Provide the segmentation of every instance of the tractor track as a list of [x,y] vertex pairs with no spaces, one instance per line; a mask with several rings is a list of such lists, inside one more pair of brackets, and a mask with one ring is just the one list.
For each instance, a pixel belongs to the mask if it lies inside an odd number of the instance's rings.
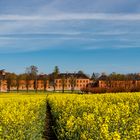
[[51,109],[48,102],[47,101],[46,110],[46,117],[45,130],[43,134],[43,136],[44,140],[58,140],[56,136],[52,127],[54,126],[54,123],[51,112]]

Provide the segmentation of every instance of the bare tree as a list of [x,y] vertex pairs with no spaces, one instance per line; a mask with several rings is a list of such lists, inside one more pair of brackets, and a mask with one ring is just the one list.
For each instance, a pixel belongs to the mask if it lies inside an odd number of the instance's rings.
[[75,75],[71,75],[70,79],[71,91],[72,92],[74,92],[76,84],[76,81],[77,79]]
[[19,74],[21,75],[17,75],[16,80],[16,84],[17,92],[19,92],[20,84],[21,84],[21,80],[27,81],[26,80],[26,78],[27,74]]
[[52,74],[52,78],[50,79],[52,79],[51,83],[54,89],[55,92],[56,90],[56,81],[55,81],[58,76],[60,72],[58,66],[55,66],[54,70]]
[[44,92],[46,92],[46,91],[48,80],[49,77],[45,74],[41,74],[39,77],[41,81],[42,79],[43,83]]
[[64,93],[66,85],[66,82],[67,80],[65,75],[62,75],[61,80],[62,92],[63,93]]
[[30,75],[26,74],[26,80],[25,78],[26,84],[26,89],[28,93],[29,90],[30,79]]
[[48,78],[47,75],[44,75],[43,79],[44,91],[45,93],[46,91]]
[[16,77],[17,77],[15,73],[7,73],[6,75],[7,85],[7,89],[9,93],[11,91],[11,87],[15,87],[16,86],[16,82],[14,81],[16,81]]
[[6,75],[4,68],[3,70],[0,70],[0,93],[2,90],[2,83],[5,79],[5,75]]
[[16,80],[16,82],[17,92],[19,92],[20,80],[20,75],[17,75]]
[[38,78],[37,80],[38,76],[37,78],[38,74],[37,76],[38,72],[38,67],[37,67],[33,65],[31,65],[31,66],[26,68],[26,75],[27,73],[26,80],[26,85],[27,91],[28,93],[29,84],[29,80],[34,80],[34,89],[36,93],[37,91],[37,87],[38,89],[37,84],[37,82]]

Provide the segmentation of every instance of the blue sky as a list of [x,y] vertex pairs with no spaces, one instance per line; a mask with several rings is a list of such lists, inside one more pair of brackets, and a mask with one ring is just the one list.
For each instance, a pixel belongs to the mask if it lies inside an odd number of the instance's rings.
[[67,0],[26,0],[22,1],[16,0],[0,0],[0,69],[5,69],[12,72],[20,73],[24,72],[26,67],[31,65],[35,65],[39,67],[39,71],[45,73],[50,73],[57,64],[62,72],[75,72],[79,70],[82,70],[89,74],[93,72],[104,72],[109,73],[114,72],[123,73],[140,72],[140,67],[139,63],[140,57],[139,53],[140,51],[140,4],[139,0]]

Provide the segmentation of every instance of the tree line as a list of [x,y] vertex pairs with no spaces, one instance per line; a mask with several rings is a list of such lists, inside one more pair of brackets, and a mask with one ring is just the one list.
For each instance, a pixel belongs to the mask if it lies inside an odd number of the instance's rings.
[[[53,91],[56,91],[56,81],[55,81],[58,77],[58,76],[60,73],[59,67],[57,66],[55,66],[53,71],[52,73],[48,75],[44,74],[38,74],[38,67],[33,65],[30,66],[25,69],[25,73],[19,74],[18,74],[7,72],[4,79],[7,81],[7,91],[9,92],[11,91],[11,87],[16,87],[16,91],[19,92],[20,82],[22,80],[24,80],[26,84],[26,91],[29,92],[30,81],[32,80],[33,82],[34,90],[36,93],[38,89],[37,85],[37,81],[39,80],[43,81],[43,84],[44,92],[46,92],[47,84],[48,80],[49,82],[48,84],[53,87]],[[74,92],[76,84],[76,77],[73,75],[71,75],[70,79],[71,91]],[[67,79],[66,75],[62,75],[61,78],[62,93],[63,92],[64,92],[67,80]],[[80,71],[77,73],[81,74],[84,72]]]
[[[11,87],[16,87],[17,92],[19,92],[20,82],[22,80],[24,80],[26,84],[26,88],[27,92],[29,91],[29,87],[31,79],[33,82],[34,90],[36,93],[38,89],[37,86],[37,81],[39,80],[43,81],[43,87],[45,92],[47,87],[47,83],[49,80],[49,85],[52,86],[54,91],[56,91],[56,81],[55,81],[60,73],[59,67],[57,66],[55,66],[53,71],[52,73],[48,75],[44,74],[39,74],[38,67],[33,65],[30,66],[26,68],[24,73],[20,74],[18,74],[7,72],[4,79],[7,81],[7,91],[9,92],[11,91]],[[111,80],[119,81],[140,80],[140,74],[135,73],[125,74],[121,74],[113,72],[114,73],[109,74],[103,73],[94,73],[90,76],[88,76],[91,80],[93,85],[96,87],[98,86],[97,84],[99,80],[103,80],[107,82],[109,84]],[[76,85],[76,80],[77,78],[74,72],[74,74],[70,76],[70,81],[71,89],[72,93],[75,89]],[[61,75],[61,80],[62,92],[64,92],[67,80],[67,76],[65,75]],[[81,70],[80,70],[76,73],[81,74],[86,74]],[[106,90],[104,89],[100,89],[99,91],[103,92]],[[94,90],[98,91],[98,89],[93,88],[95,89]],[[1,79],[0,81],[0,86],[1,84]]]
[[93,73],[91,77],[91,78],[93,81],[102,80],[108,80],[106,81],[112,80],[121,81],[136,80],[140,80],[140,74],[138,73],[136,73],[122,74],[114,72],[110,73],[112,74],[106,74],[104,71],[103,73],[99,74],[101,73]]
[[[87,87],[82,88],[81,91],[85,93],[110,93],[127,92],[140,92],[140,84],[137,84],[137,81],[140,81],[140,74],[138,73],[122,74],[117,73],[113,72],[113,73],[107,75],[106,73],[98,74],[100,73],[93,73],[92,77],[90,78],[94,81],[88,85],[87,86]],[[102,82],[104,82],[102,83],[106,85],[102,87],[98,84],[100,84],[99,81]]]

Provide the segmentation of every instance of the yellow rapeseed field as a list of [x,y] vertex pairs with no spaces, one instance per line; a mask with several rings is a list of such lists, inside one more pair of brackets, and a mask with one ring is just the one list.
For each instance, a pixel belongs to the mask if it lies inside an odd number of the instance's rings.
[[8,94],[0,95],[0,140],[41,140],[43,132],[45,128],[46,106],[47,101],[51,108],[52,115],[56,125],[53,127],[57,135],[58,140],[140,140],[140,93],[127,93],[113,94],[91,95],[65,94],[59,94],[39,95],[39,93],[32,95]]
[[46,96],[26,95],[14,95],[9,94],[11,95],[0,95],[0,140],[41,140],[42,138],[42,134],[44,130],[45,123],[46,109]]
[[50,95],[48,98],[49,103],[51,107],[53,116],[56,121],[56,125],[55,130],[58,136],[58,139],[63,140],[140,140],[140,95],[138,92],[137,94],[133,93],[121,93],[119,94],[115,94],[93,95]]

